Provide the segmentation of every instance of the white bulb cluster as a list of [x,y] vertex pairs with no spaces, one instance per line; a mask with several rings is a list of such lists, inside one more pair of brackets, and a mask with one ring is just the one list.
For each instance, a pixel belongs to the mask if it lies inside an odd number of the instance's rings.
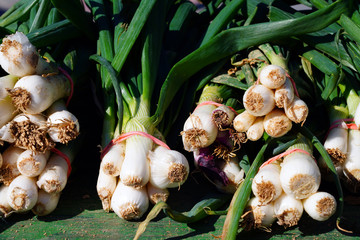
[[44,152],[35,152],[17,147],[13,145],[9,145],[2,154],[2,166],[0,169],[0,179],[2,183],[0,193],[0,214],[6,217],[13,213],[27,212],[30,211],[39,216],[48,215],[56,209],[62,190],[65,188],[68,176],[68,164],[63,157],[56,153],[52,153],[48,150]]
[[153,144],[152,140],[144,136],[134,135],[127,139],[113,144],[107,151],[103,157],[99,172],[97,184],[97,191],[103,207],[106,212],[114,211],[120,218],[127,220],[139,219],[147,210],[150,203],[155,204],[160,201],[166,202],[168,198],[169,194],[168,188],[179,188],[186,180],[190,171],[188,162],[184,155],[177,151],[169,149],[167,147]]
[[37,215],[46,215],[50,213],[56,208],[60,195],[66,184],[67,180],[68,164],[62,156],[49,151],[58,145],[63,146],[76,138],[79,133],[79,121],[72,113],[68,111],[64,101],[71,93],[71,85],[68,78],[64,75],[51,63],[39,56],[36,47],[32,45],[24,34],[20,32],[4,37],[0,49],[0,65],[9,74],[0,78],[0,140],[4,145],[4,149],[0,163],[0,180],[1,184],[0,199],[0,214],[6,216],[14,212],[21,212],[32,211]]
[[309,155],[302,152],[296,151],[286,156],[281,163],[277,160],[262,167],[255,176],[252,182],[252,192],[256,201],[250,201],[248,205],[251,206],[252,214],[252,219],[248,218],[246,222],[252,228],[270,227],[276,220],[278,224],[284,226],[285,228],[297,225],[304,211],[312,218],[318,221],[324,221],[330,218],[336,212],[336,200],[331,194],[324,192],[318,191],[320,184],[320,171],[314,159]]
[[293,86],[285,71],[282,67],[275,65],[267,65],[260,70],[259,77],[259,84],[255,84],[246,90],[243,96],[243,103],[245,110],[244,112],[236,116],[233,122],[233,125],[236,131],[246,133],[249,140],[254,141],[259,140],[265,131],[270,137],[281,137],[291,130],[293,121],[295,123],[302,123],[306,120],[308,113],[308,108],[305,102],[295,95]]
[[[236,113],[233,109],[225,105],[208,103],[210,104],[199,104],[193,112],[185,122],[182,133],[181,132],[184,149],[193,153],[194,157],[195,166],[203,172],[206,178],[217,187],[220,191],[233,193],[244,178],[244,171],[240,168],[238,159],[233,152],[238,147],[235,142],[231,137],[228,130],[232,128],[232,123]],[[239,146],[245,139],[239,139]]]

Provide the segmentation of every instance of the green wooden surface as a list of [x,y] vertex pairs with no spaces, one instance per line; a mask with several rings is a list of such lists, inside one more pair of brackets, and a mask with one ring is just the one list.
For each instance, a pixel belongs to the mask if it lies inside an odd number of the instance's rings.
[[[128,222],[121,219],[114,213],[106,213],[102,210],[100,201],[97,196],[95,187],[97,175],[98,160],[94,151],[87,151],[76,162],[74,171],[70,178],[67,186],[62,195],[57,209],[50,215],[43,217],[36,217],[32,213],[22,214],[15,214],[6,219],[0,220],[0,239],[132,239],[140,222],[136,221]],[[167,217],[161,212],[159,216],[152,221],[140,239],[215,239],[214,237],[220,235],[225,216],[210,216],[200,222],[188,225],[175,222]],[[355,235],[345,235],[336,230],[332,221],[326,222],[316,222],[310,219],[305,215],[298,227],[285,230],[276,225],[271,233],[259,231],[244,232],[239,235],[238,239],[351,239],[360,238]],[[180,190],[172,189],[168,203],[175,209],[181,211],[189,210],[197,201],[209,191],[214,191],[213,187],[209,185],[199,174],[194,173]],[[345,213],[348,218],[354,220],[359,227],[360,211],[360,206],[345,205]],[[81,162],[87,164],[81,168],[77,165]]]

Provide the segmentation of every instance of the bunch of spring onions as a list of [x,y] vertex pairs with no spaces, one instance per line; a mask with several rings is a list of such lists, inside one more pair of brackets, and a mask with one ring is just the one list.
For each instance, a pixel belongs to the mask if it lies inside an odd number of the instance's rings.
[[0,139],[4,147],[0,164],[0,179],[1,183],[0,202],[0,210],[2,215],[6,217],[12,213],[32,211],[36,215],[42,216],[51,213],[57,206],[61,192],[65,187],[71,168],[71,162],[74,156],[69,149],[69,145],[79,134],[79,123],[76,117],[66,108],[72,94],[72,80],[66,72],[44,58],[40,56],[36,48],[23,33],[17,32],[3,38],[0,48],[0,65],[8,75],[0,77],[1,91],[1,102],[0,109],[1,113],[0,134]]
[[254,84],[246,90],[243,96],[243,103],[245,111],[236,116],[233,122],[234,129],[238,132],[246,133],[248,139],[252,141],[259,140],[265,131],[270,136],[276,138],[283,136],[291,130],[293,122],[302,124],[305,122],[308,115],[308,105],[302,100],[301,100],[297,92],[293,81],[285,69],[280,66],[271,64],[261,68],[258,77],[258,82]]
[[[148,209],[150,203],[165,202],[169,195],[168,188],[179,188],[186,180],[190,171],[188,162],[184,155],[178,151],[171,149],[165,142],[165,138],[157,126],[159,119],[151,116],[152,106],[152,96],[158,74],[160,51],[165,26],[164,22],[166,1],[152,2],[142,1],[134,13],[129,26],[119,39],[118,35],[124,26],[114,18],[106,16],[105,4],[101,1],[88,1],[87,4],[94,14],[94,18],[100,29],[105,29],[99,36],[99,55],[95,55],[91,58],[99,63],[99,74],[103,86],[104,113],[103,146],[97,182],[97,193],[102,203],[103,209],[107,212],[114,211],[121,219],[132,220],[141,218]],[[118,12],[114,15],[123,13],[117,4],[121,3],[114,1],[113,10]],[[141,31],[141,40],[135,42],[136,38]],[[130,48],[134,48],[134,53],[129,55]],[[155,31],[153,26],[161,26]],[[121,68],[125,63],[126,67]]]
[[253,197],[249,200],[245,215],[243,224],[245,229],[253,229],[257,228],[268,229],[277,219],[277,223],[285,228],[297,225],[304,211],[312,218],[318,221],[324,221],[330,218],[336,212],[337,204],[336,199],[329,192],[319,191],[321,177],[320,170],[312,154],[312,150],[304,137],[299,136],[297,142],[281,154],[274,157],[265,162],[259,169],[252,182],[252,189]]
[[[203,89],[198,102],[197,106],[185,122],[181,134],[184,148],[186,151],[193,152],[195,167],[201,170],[205,177],[216,186],[219,190],[224,192],[233,193],[244,178],[245,173],[239,165],[239,158],[234,153],[241,148],[242,143],[246,142],[245,134],[235,132],[232,123],[237,114],[236,110],[232,107],[236,102],[231,96],[233,90],[227,86],[218,84],[208,84]],[[220,103],[225,100],[225,103]]]
[[[359,171],[359,163],[357,155],[359,150],[359,137],[360,109],[359,105],[360,99],[354,90],[351,90],[347,97],[347,105],[343,106],[339,105],[331,106],[329,110],[329,115],[331,124],[324,141],[324,146],[331,158],[338,174],[343,181],[344,185],[352,192],[356,193],[358,190],[358,184],[360,180]],[[320,158],[320,166],[325,175],[327,172],[324,162]]]

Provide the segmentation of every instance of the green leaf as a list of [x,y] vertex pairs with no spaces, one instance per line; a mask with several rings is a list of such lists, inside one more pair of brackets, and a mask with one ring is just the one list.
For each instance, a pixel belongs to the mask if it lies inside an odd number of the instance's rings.
[[171,70],[162,86],[157,109],[153,117],[153,122],[159,123],[165,111],[172,101],[175,94],[186,80],[206,66],[221,59],[226,58],[241,50],[251,46],[255,46],[263,43],[282,38],[292,36],[304,34],[310,32],[316,31],[325,27],[337,20],[343,12],[348,10],[348,1],[339,1],[327,7],[310,14],[303,17],[281,21],[255,24],[226,30],[219,34],[207,43],[196,50],[175,64]]

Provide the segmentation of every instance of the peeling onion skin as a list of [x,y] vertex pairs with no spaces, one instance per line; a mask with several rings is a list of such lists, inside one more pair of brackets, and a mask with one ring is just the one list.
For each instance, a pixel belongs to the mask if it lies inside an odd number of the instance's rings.
[[264,67],[263,67],[260,72],[259,77],[261,84],[271,89],[276,89],[282,86],[285,82],[287,77],[286,76],[286,71],[282,67],[275,65],[268,65]]
[[304,209],[309,216],[315,220],[320,221],[324,221],[328,220],[331,216],[333,216],[336,211],[337,203],[335,197],[329,193],[325,192],[316,192],[307,198],[303,200],[303,203]]
[[246,110],[251,114],[255,116],[263,116],[270,112],[275,107],[274,92],[274,91],[260,84],[255,84],[246,90],[243,97],[243,103]]

